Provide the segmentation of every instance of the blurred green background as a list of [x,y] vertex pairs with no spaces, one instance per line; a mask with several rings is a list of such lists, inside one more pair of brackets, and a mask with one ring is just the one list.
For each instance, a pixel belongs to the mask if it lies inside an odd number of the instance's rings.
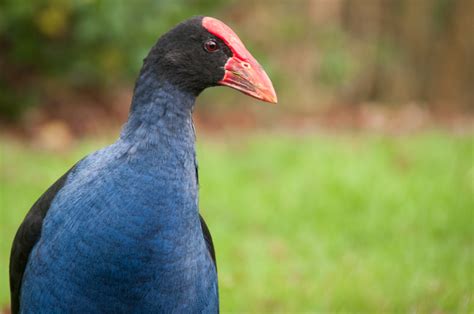
[[212,88],[199,97],[195,118],[198,135],[202,212],[213,234],[218,259],[222,312],[232,312],[463,313],[474,312],[474,29],[472,0],[260,0],[176,0],[172,1],[142,0],[5,0],[0,3],[0,310],[9,306],[8,261],[12,237],[29,207],[54,181],[81,157],[113,141],[126,118],[134,82],[144,57],[160,35],[180,21],[196,14],[218,17],[232,27],[271,76],[280,101],[276,106],[265,105],[227,88]]

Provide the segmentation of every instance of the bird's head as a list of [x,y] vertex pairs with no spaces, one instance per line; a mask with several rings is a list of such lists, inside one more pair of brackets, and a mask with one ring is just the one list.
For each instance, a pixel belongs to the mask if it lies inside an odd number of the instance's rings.
[[143,70],[149,71],[167,80],[179,88],[197,95],[208,87],[222,85],[231,87],[256,98],[267,102],[276,103],[277,99],[272,83],[261,66],[245,47],[237,35],[224,23],[214,18],[208,17],[195,17],[181,23],[160,38],[145,60]]

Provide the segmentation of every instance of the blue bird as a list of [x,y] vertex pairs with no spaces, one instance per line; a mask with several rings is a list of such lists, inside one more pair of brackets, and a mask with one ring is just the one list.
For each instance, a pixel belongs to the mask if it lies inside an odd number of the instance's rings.
[[211,235],[198,209],[198,177],[192,114],[196,97],[206,88],[219,85],[229,86],[261,100],[276,103],[277,99],[270,79],[231,29],[219,20],[208,17],[194,17],[178,25],[160,38],[146,57],[136,83],[128,120],[116,142],[83,158],[46,191],[31,208],[18,230],[13,243],[10,260],[11,307],[13,313],[175,313],[215,313],[219,311],[218,286],[215,256]]

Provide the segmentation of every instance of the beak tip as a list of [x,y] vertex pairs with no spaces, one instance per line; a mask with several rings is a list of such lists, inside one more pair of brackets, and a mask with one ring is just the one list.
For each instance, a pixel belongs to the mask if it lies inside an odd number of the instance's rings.
[[273,96],[267,99],[266,101],[272,104],[277,104],[278,102],[277,96],[275,95],[273,95]]
[[272,99],[271,103],[276,104],[278,103],[278,99],[276,93],[274,93]]
[[270,92],[266,95],[265,100],[266,101],[272,104],[277,104],[278,102],[277,96],[275,91],[272,85],[271,88]]
[[256,94],[255,94],[252,96],[264,102],[270,103],[273,104],[277,104],[278,101],[276,93],[273,88],[273,86],[270,87],[272,88],[261,90]]

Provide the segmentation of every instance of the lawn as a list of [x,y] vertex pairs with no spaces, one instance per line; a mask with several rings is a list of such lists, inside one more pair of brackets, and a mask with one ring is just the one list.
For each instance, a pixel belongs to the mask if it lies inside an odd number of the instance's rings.
[[[219,138],[199,135],[198,157],[200,162],[201,210],[213,234],[218,260],[221,307],[223,312],[295,312],[300,311],[378,313],[382,312],[461,313],[474,312],[474,158],[474,136],[449,134],[442,132],[428,132],[422,134],[394,137],[363,134],[351,135],[292,135],[278,134],[230,135]],[[11,241],[16,229],[30,206],[49,185],[85,154],[103,145],[104,141],[83,141],[75,149],[66,153],[49,152],[4,139],[1,143],[0,262],[0,305],[8,303],[8,260]]]

